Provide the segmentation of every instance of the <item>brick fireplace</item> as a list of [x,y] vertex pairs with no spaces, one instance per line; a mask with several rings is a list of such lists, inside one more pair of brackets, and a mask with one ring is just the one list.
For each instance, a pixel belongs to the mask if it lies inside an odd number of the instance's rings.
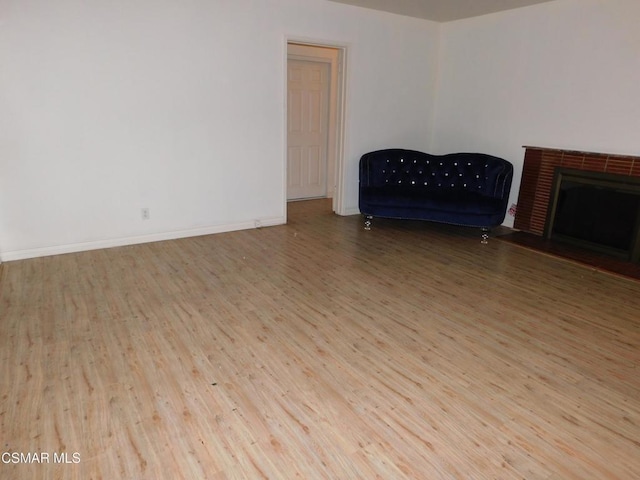
[[560,167],[581,170],[625,175],[640,178],[640,157],[556,149],[539,147],[525,146],[525,152],[524,165],[514,226],[516,229],[542,236],[544,232],[552,187],[556,168]]
[[[618,192],[618,184],[632,193],[622,204],[626,206],[631,202],[637,204],[640,193],[640,157],[526,146],[523,172],[514,227],[518,230],[547,238],[553,238],[549,227],[554,221],[555,209],[559,187],[559,178],[563,173],[572,172],[575,177],[586,177],[598,179],[589,182],[596,184],[594,188],[610,188],[612,192]],[[628,259],[637,262],[640,255],[640,209],[637,214],[631,213],[635,219],[630,222],[635,224],[628,227],[636,231],[631,236],[631,244],[628,250]],[[610,215],[618,216],[620,212],[613,210]],[[601,218],[606,218],[607,214],[600,214]],[[620,182],[612,186],[609,182]]]

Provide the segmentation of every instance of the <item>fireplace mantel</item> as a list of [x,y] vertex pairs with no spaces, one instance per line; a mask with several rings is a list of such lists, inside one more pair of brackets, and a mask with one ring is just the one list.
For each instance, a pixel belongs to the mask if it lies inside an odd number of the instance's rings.
[[514,225],[515,229],[542,236],[544,232],[554,175],[556,168],[561,167],[579,170],[601,172],[640,177],[640,157],[636,156],[581,151],[531,146],[524,146],[525,150],[524,164]]

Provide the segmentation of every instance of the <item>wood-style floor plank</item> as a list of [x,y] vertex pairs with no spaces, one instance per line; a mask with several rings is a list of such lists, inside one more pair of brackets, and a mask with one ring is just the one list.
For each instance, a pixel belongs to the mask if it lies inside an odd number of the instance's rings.
[[[640,479],[640,283],[493,239],[483,246],[475,230],[426,223],[377,220],[370,232],[363,231],[360,217],[337,217],[323,200],[290,204],[288,225],[6,263],[0,270],[0,479],[405,479]],[[14,463],[14,454],[33,461]]]

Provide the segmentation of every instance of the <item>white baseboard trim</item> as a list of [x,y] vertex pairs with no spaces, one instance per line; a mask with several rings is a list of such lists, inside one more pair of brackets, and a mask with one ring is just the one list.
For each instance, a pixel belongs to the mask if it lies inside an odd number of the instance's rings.
[[286,223],[285,217],[273,217],[231,224],[216,225],[191,229],[158,233],[143,235],[78,243],[2,252],[0,263],[5,262],[48,256],[132,245],[146,243],[184,238],[243,230],[280,225]]
[[355,215],[360,215],[361,213],[358,207],[354,207],[350,208],[347,208],[345,211],[344,216]]

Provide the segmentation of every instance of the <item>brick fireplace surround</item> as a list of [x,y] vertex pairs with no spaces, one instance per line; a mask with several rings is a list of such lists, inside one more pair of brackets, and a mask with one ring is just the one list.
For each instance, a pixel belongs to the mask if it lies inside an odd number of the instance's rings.
[[525,156],[517,209],[514,224],[515,229],[542,236],[544,232],[547,213],[554,176],[555,168],[560,167],[640,177],[640,157],[610,154],[525,146]]

